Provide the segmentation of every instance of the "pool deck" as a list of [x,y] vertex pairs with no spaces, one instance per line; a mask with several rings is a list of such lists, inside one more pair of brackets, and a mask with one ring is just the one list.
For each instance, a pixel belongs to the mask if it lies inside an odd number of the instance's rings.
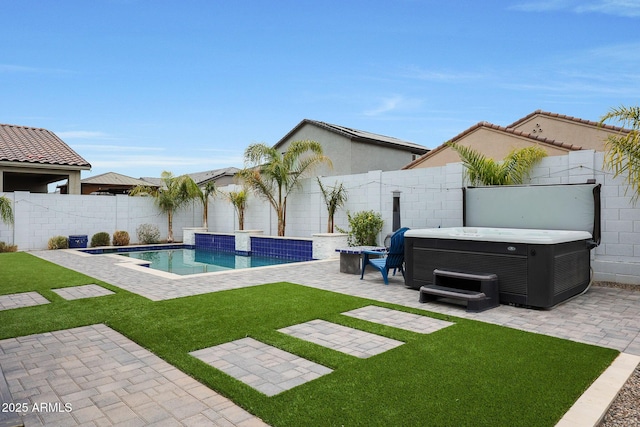
[[[586,294],[566,302],[550,310],[533,310],[505,305],[480,313],[467,313],[463,307],[435,302],[419,303],[418,291],[405,288],[402,276],[391,276],[386,287],[379,272],[369,271],[361,281],[358,275],[339,273],[339,259],[336,259],[180,277],[157,272],[122,261],[121,257],[110,255],[89,255],[71,251],[33,251],[34,255],[156,301],[263,284],[284,281],[370,299],[514,328],[619,350],[624,353],[579,401],[559,424],[566,425],[594,425],[607,409],[613,398],[640,360],[640,292],[615,288],[593,287]],[[208,406],[218,417],[214,423],[212,415],[200,425],[264,425],[259,419],[251,417],[238,408],[230,410],[234,405],[228,402],[219,403],[214,395],[207,395],[206,399],[213,400],[223,408],[218,411]],[[121,339],[102,329],[88,333],[108,335],[115,342]],[[92,420],[87,409],[87,423],[77,425],[101,425]],[[590,414],[585,421],[585,410],[579,408],[590,408]],[[220,414],[224,409],[231,419]],[[103,419],[104,412],[94,416]],[[193,416],[202,418],[203,413],[197,413]],[[130,407],[136,403],[132,397]]]

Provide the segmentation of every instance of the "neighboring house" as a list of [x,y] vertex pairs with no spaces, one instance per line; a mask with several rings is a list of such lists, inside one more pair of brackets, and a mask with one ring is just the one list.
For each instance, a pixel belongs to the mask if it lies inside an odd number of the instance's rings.
[[[109,172],[81,180],[81,194],[85,195],[94,194],[106,195],[127,194],[134,188],[140,185],[145,186],[157,187],[158,185],[153,184],[143,180],[134,178],[113,172]],[[68,184],[58,186],[61,194],[67,194],[68,190]]]
[[428,152],[428,148],[417,144],[390,137],[313,120],[304,119],[273,146],[284,153],[291,142],[299,140],[312,140],[321,144],[325,155],[331,159],[334,168],[320,166],[316,173],[323,176],[344,175],[363,173],[373,170],[387,171],[400,169],[409,162]]
[[[514,150],[536,145],[545,150],[548,156],[564,155],[571,151],[582,150],[604,151],[604,142],[608,135],[614,135],[626,131],[621,128],[607,125],[601,126],[596,122],[585,120],[563,115],[538,110],[505,127],[485,122],[478,123],[454,137],[450,141],[472,148],[490,158],[501,160]],[[410,169],[440,166],[461,161],[458,154],[446,144],[442,144],[425,155],[403,167],[403,169]]]
[[[214,182],[218,188],[235,183],[235,175],[240,169],[233,167],[229,167],[227,168],[219,169],[193,173],[187,174],[189,176],[201,187],[210,182]],[[148,183],[150,183],[156,186],[162,186],[162,181],[160,178],[150,177],[142,177],[140,179]]]
[[207,171],[188,174],[199,186],[203,186],[210,182],[214,182],[217,187],[221,187],[236,183],[235,176],[239,169],[234,167],[229,167],[227,168]]
[[522,131],[538,137],[543,137],[569,144],[578,145],[587,150],[604,151],[604,143],[608,136],[627,131],[622,128],[609,125],[600,125],[596,122],[559,114],[536,110],[536,111],[518,120],[506,127],[519,131]]
[[0,124],[0,192],[27,191],[34,193],[47,193],[49,184],[68,179],[69,194],[81,194],[80,174],[82,170],[90,170],[91,165],[51,131],[44,129],[13,125]]

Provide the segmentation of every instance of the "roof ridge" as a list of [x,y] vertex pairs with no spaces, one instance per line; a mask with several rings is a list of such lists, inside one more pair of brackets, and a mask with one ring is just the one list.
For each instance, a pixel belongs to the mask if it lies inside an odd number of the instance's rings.
[[507,126],[507,128],[515,127],[532,117],[536,115],[541,115],[550,117],[555,118],[567,120],[579,123],[611,130],[618,131],[628,132],[629,130],[622,127],[605,124],[600,124],[600,122],[589,120],[567,115],[545,111],[540,109],[538,109],[522,118],[519,119]]
[[12,127],[26,129],[37,130],[49,132],[54,133],[44,128],[39,127],[27,126],[23,125],[5,124],[0,123],[0,127]]

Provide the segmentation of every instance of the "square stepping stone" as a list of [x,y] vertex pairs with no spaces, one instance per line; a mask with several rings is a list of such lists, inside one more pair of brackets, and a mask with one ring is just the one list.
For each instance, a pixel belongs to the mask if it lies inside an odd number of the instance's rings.
[[386,308],[377,306],[368,306],[342,313],[344,315],[380,324],[423,334],[428,334],[444,328],[454,324],[454,323],[433,318]]
[[344,326],[318,319],[304,323],[283,328],[278,331],[310,342],[360,358],[367,358],[384,352],[404,344],[403,342]]
[[37,292],[34,291],[30,292],[21,293],[5,295],[0,296],[0,310],[7,310],[17,308],[40,305],[49,303],[49,301]]
[[113,294],[115,293],[98,285],[94,284],[85,285],[72,287],[62,288],[51,290],[63,298],[67,300],[72,300],[96,297],[104,296]]
[[189,354],[243,382],[268,396],[272,396],[330,373],[331,369],[251,338],[244,338],[235,341],[191,352]]

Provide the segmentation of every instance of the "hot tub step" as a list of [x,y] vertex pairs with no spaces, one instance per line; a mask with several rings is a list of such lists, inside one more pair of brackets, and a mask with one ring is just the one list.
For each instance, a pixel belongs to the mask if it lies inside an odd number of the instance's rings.
[[499,303],[498,280],[497,275],[489,273],[475,273],[453,270],[434,269],[434,284],[420,287],[420,303],[436,300],[438,298],[447,298],[465,301],[467,302],[467,311],[472,312],[480,312],[492,308],[497,307]]

